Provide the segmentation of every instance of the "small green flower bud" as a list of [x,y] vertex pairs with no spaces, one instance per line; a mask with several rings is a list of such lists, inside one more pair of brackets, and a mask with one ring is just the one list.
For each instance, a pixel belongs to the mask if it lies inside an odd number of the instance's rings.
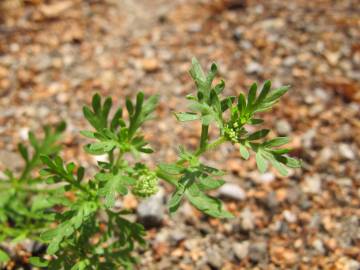
[[132,189],[132,193],[137,196],[140,197],[148,197],[157,193],[158,189],[158,179],[155,173],[147,170],[142,170],[139,174],[136,182]]
[[227,139],[232,142],[235,143],[238,141],[236,129],[229,125],[226,125],[224,128],[224,134]]
[[240,142],[241,138],[241,137],[244,133],[243,123],[242,125],[241,122],[237,121],[229,121],[225,126],[223,130],[224,132],[224,136],[230,141],[234,144]]

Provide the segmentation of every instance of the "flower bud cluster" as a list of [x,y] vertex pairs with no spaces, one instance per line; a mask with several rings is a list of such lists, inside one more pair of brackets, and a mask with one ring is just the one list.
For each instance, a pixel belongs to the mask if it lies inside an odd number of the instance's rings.
[[243,133],[244,128],[237,122],[230,122],[225,125],[224,130],[223,128],[225,138],[233,143],[238,143],[240,140]]
[[158,179],[155,172],[150,171],[147,169],[143,169],[145,170],[140,170],[138,174],[137,175],[137,180],[135,184],[132,189],[132,193],[137,196],[140,197],[148,197],[157,193],[158,189]]

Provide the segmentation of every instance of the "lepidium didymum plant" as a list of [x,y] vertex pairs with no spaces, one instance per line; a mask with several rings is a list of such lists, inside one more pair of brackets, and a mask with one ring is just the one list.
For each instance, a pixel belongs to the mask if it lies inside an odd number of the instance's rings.
[[[270,81],[266,81],[259,92],[256,83],[251,86],[247,96],[242,93],[237,97],[233,96],[223,97],[224,80],[213,86],[213,81],[217,73],[217,66],[213,63],[210,70],[206,75],[197,60],[193,59],[190,74],[196,85],[196,93],[186,97],[189,101],[188,112],[174,113],[179,122],[192,121],[200,121],[202,126],[198,148],[192,152],[183,146],[179,148],[177,161],[169,164],[160,164],[154,169],[139,161],[140,154],[150,154],[154,152],[141,134],[141,127],[144,122],[152,118],[159,96],[151,96],[146,99],[143,92],[137,94],[135,102],[126,98],[125,105],[128,117],[123,117],[123,108],[118,108],[109,118],[113,100],[108,97],[103,101],[97,93],[93,97],[91,107],[84,106],[83,113],[93,129],[80,133],[93,141],[83,148],[91,155],[108,155],[108,161],[98,161],[98,172],[90,179],[84,180],[85,169],[72,163],[65,163],[60,156],[52,157],[42,155],[42,161],[47,167],[41,170],[41,175],[46,178],[48,183],[60,183],[63,189],[49,199],[45,211],[55,214],[55,221],[49,229],[40,236],[41,241],[47,244],[47,254],[44,258],[34,257],[30,258],[30,262],[37,266],[52,269],[117,269],[122,268],[131,269],[138,260],[132,254],[137,245],[145,245],[143,225],[127,220],[128,210],[115,211],[114,204],[118,198],[130,192],[140,198],[145,198],[157,193],[159,180],[163,180],[174,186],[174,191],[168,202],[169,211],[173,214],[186,199],[196,208],[205,214],[217,218],[230,218],[234,215],[225,210],[220,199],[209,195],[208,191],[216,189],[225,184],[221,177],[225,172],[202,163],[199,158],[206,152],[214,150],[225,142],[230,142],[237,148],[244,159],[248,159],[251,153],[255,153],[256,162],[260,172],[264,172],[270,164],[283,175],[287,175],[287,167],[295,168],[300,166],[300,161],[288,156],[290,149],[281,147],[289,142],[288,138],[282,137],[267,139],[268,129],[259,128],[254,132],[249,131],[249,126],[259,127],[264,122],[257,114],[271,109],[288,90],[287,86],[272,90]],[[218,137],[210,138],[210,128],[218,129]],[[126,155],[132,155],[134,159],[125,159]],[[138,160],[132,163],[126,160]]]

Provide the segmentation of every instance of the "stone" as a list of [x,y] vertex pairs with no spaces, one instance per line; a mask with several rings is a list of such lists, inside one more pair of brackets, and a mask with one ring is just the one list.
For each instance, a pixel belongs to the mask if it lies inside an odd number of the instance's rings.
[[47,54],[41,54],[34,56],[31,61],[33,62],[32,64],[33,68],[37,71],[45,71],[51,68],[52,66],[52,58]]
[[156,243],[163,243],[168,242],[168,241],[170,237],[170,231],[166,228],[162,228],[162,229],[158,231],[156,235],[154,240],[155,240]]
[[184,245],[185,249],[189,250],[190,251],[196,249],[199,245],[199,239],[191,238],[189,239],[188,239],[184,241]]
[[287,67],[290,67],[294,65],[295,63],[296,65],[297,59],[297,58],[293,56],[290,56],[286,57],[283,61],[283,65]]
[[305,149],[310,149],[312,148],[314,139],[316,135],[316,130],[317,129],[311,128],[303,135],[302,140],[302,145],[303,145]]
[[334,155],[333,150],[329,147],[325,147],[320,151],[319,156],[317,159],[317,161],[319,164],[320,165],[326,165],[333,156]]
[[47,18],[55,18],[59,16],[67,10],[72,7],[74,3],[71,1],[60,1],[58,2],[53,4],[45,5],[41,5],[39,8],[40,12]]
[[311,209],[312,203],[306,196],[301,196],[300,199],[299,205],[302,210],[308,210],[310,207]]
[[23,127],[25,128],[21,128],[19,131],[19,136],[23,141],[28,140],[28,135],[29,131],[30,131],[28,127]]
[[341,177],[343,178],[338,178],[336,182],[338,182],[336,183],[343,187],[350,188],[352,187],[352,179],[347,177]]
[[243,31],[242,28],[237,27],[234,31],[233,35],[233,39],[236,41],[240,41],[241,40],[243,35]]
[[1,150],[0,148],[0,168],[2,167],[13,171],[16,170],[17,170],[23,167],[24,163],[22,159],[19,154],[5,150]]
[[222,257],[220,253],[218,250],[211,248],[207,250],[206,254],[208,262],[208,264],[212,267],[216,269],[221,269],[222,265],[223,267],[224,260],[223,255]]
[[276,129],[277,133],[281,136],[285,136],[290,134],[292,130],[292,129],[288,121],[286,120],[281,120],[276,123]]
[[326,102],[330,101],[331,97],[331,96],[330,92],[325,90],[325,89],[320,88],[316,88],[314,91],[315,96],[321,100],[325,102]]
[[142,60],[142,68],[147,72],[153,72],[157,71],[160,67],[159,61],[155,58],[146,58]]
[[320,228],[321,222],[321,216],[317,213],[316,213],[312,215],[309,223],[308,227],[313,230],[318,230],[319,226]]
[[274,181],[275,179],[275,174],[271,172],[267,172],[265,173],[260,175],[259,178],[260,182],[264,184],[268,184]]
[[255,219],[253,214],[249,208],[245,208],[240,214],[240,220],[241,218],[240,226],[242,230],[247,231],[253,230],[255,226]]
[[305,193],[315,194],[320,193],[321,189],[321,179],[319,175],[317,174],[310,176],[306,176],[303,183],[302,188]]
[[224,198],[233,200],[240,201],[244,200],[246,198],[246,194],[244,190],[239,186],[235,184],[231,183],[225,183],[218,191],[219,196]]
[[272,191],[267,194],[267,195],[264,202],[265,203],[265,207],[271,211],[271,212],[275,212],[278,208],[279,204],[279,202],[277,198],[276,193],[273,191]]
[[258,74],[262,72],[263,70],[263,68],[259,63],[255,62],[250,62],[246,67],[245,72],[248,74]]
[[325,57],[329,63],[330,65],[335,66],[338,62],[341,57],[341,54],[338,52],[331,52],[329,51],[325,53]]
[[293,251],[289,249],[287,249],[283,247],[272,247],[271,250],[271,257],[272,261],[276,263],[276,264],[290,266],[295,264],[298,260],[298,255]]
[[[339,234],[337,235],[337,239],[340,246],[344,248],[348,248],[352,246],[352,243],[355,243],[360,237],[360,228],[358,224],[359,224],[360,218],[359,218],[355,215],[344,219],[341,223],[341,228]],[[331,226],[330,229],[332,229]]]
[[288,210],[284,210],[283,213],[282,213],[285,219],[288,223],[295,223],[297,220],[297,216],[295,214]]
[[0,78],[4,78],[8,77],[9,73],[9,70],[6,68],[2,66],[0,66]]
[[250,243],[248,242],[250,241],[244,241],[240,243],[234,243],[232,247],[233,249],[234,254],[237,259],[241,261],[242,260],[248,256]]
[[312,245],[316,251],[320,253],[320,254],[324,254],[325,252],[325,248],[323,242],[319,239],[317,239],[313,241]]
[[162,223],[163,218],[165,213],[165,208],[164,203],[165,193],[163,189],[160,189],[159,192],[152,196],[142,201],[139,205],[137,209],[137,213],[138,221],[143,224],[146,228],[159,227]]
[[291,188],[289,188],[287,192],[287,199],[289,203],[293,204],[297,202],[300,198],[302,194],[301,190],[295,187]]
[[355,154],[351,148],[350,145],[343,143],[339,144],[338,146],[339,156],[340,154],[341,158],[348,160],[352,160],[355,159]]
[[177,245],[177,244],[185,239],[186,239],[187,235],[184,231],[180,230],[178,229],[180,228],[176,228],[176,229],[172,231],[169,237],[170,237],[170,243],[173,245]]
[[187,27],[188,32],[192,33],[196,33],[200,32],[202,28],[201,24],[197,23],[191,23],[190,25],[189,23],[188,29]]
[[266,242],[254,242],[256,243],[251,243],[249,249],[249,257],[252,262],[257,263],[263,262],[267,261],[268,257],[267,244]]
[[348,259],[347,261],[346,259],[345,265],[345,269],[348,270],[359,270],[360,268],[360,262],[357,261],[352,259]]

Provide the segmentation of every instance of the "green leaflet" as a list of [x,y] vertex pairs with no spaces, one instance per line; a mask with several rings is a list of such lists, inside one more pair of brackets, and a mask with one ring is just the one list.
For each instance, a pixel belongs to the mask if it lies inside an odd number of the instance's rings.
[[213,190],[218,188],[225,184],[225,181],[221,179],[215,179],[211,177],[206,177],[204,178],[200,178],[198,184],[197,184],[199,189],[203,191]]
[[248,150],[247,149],[245,145],[244,147],[244,145],[240,143],[239,146],[240,153],[242,157],[246,160],[248,159],[250,155]]
[[176,212],[180,205],[186,189],[186,186],[184,185],[179,185],[176,190],[172,195],[168,203],[169,212],[172,214],[172,213]]
[[[41,195],[34,196],[32,200],[32,204],[31,211],[33,212],[40,211],[54,207],[56,205],[68,205],[69,203],[69,201],[64,198],[40,194]],[[57,190],[60,191],[62,190]]]
[[256,160],[257,166],[260,172],[263,173],[265,172],[268,166],[268,162],[267,161],[262,154],[261,150],[260,152],[259,150],[256,154]]
[[263,129],[258,131],[257,131],[249,135],[247,139],[248,140],[250,141],[257,140],[261,139],[267,136],[270,130],[268,129]]
[[114,141],[101,141],[103,142],[99,142],[91,144],[86,145],[85,148],[84,148],[87,153],[95,155],[101,155],[111,151],[116,147],[117,143]]
[[186,190],[186,195],[192,205],[202,212],[203,212],[208,215],[217,218],[232,218],[233,216],[230,212],[223,210],[221,201],[218,199],[207,195],[199,190],[199,188],[195,185],[191,185],[187,191]]
[[182,122],[198,120],[201,117],[198,114],[194,113],[175,113],[175,115],[178,121]]
[[4,251],[1,249],[0,250],[0,263],[6,263],[10,258],[8,254]]
[[285,137],[278,137],[276,138],[275,138],[264,143],[263,146],[266,147],[276,147],[281,146],[285,144],[289,143],[289,138]]
[[49,262],[38,257],[30,257],[29,260],[30,264],[34,266],[42,268],[43,267],[47,267],[49,263]]
[[160,163],[158,166],[161,170],[169,174],[175,175],[180,174],[184,171],[184,168],[175,164],[170,164]]
[[144,94],[141,92],[139,92],[136,99],[135,109],[136,110],[132,113],[129,112],[130,117],[129,122],[129,131],[128,133],[130,138],[134,135],[137,129],[146,121],[151,119],[152,118],[152,114],[155,109],[159,99],[159,95],[149,97],[148,99],[144,101]]
[[76,263],[71,269],[72,270],[84,270],[91,264],[89,259],[84,259],[86,260],[82,260]]

